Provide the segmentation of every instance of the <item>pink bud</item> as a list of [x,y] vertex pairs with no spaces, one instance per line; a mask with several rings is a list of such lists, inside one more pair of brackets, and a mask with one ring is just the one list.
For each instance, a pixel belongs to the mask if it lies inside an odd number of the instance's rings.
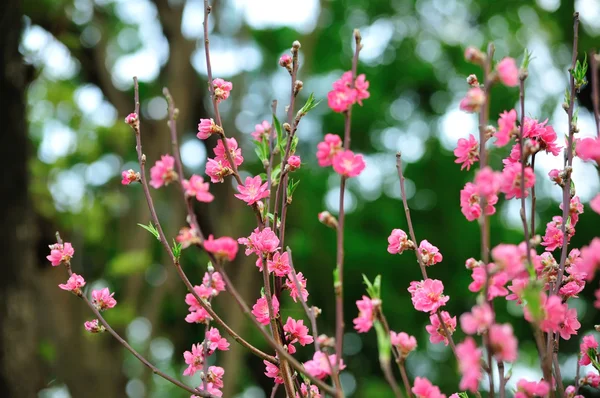
[[294,171],[300,168],[301,164],[301,160],[299,156],[295,155],[288,157],[288,161],[287,163],[289,167],[290,171]]

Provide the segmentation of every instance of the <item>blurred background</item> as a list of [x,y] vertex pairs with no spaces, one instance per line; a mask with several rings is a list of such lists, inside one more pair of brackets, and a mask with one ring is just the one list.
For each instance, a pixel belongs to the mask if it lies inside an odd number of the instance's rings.
[[[4,0],[0,6],[1,91],[1,153],[0,216],[4,258],[0,276],[1,367],[0,392],[1,397],[182,397],[189,396],[149,372],[108,335],[86,335],[82,324],[93,316],[81,301],[56,288],[66,279],[64,269],[53,269],[45,259],[56,230],[76,248],[73,271],[85,275],[89,288],[109,286],[120,304],[105,316],[128,341],[160,368],[196,387],[199,377],[183,378],[183,352],[202,339],[203,328],[185,323],[185,290],[156,241],[136,224],[150,221],[140,186],[122,187],[120,170],[137,167],[134,137],[122,118],[133,110],[132,76],[139,76],[144,150],[151,164],[170,149],[162,87],[169,87],[178,107],[182,157],[187,173],[203,174],[207,148],[195,136],[198,119],[211,115],[206,79],[202,28],[203,8],[201,0]],[[458,391],[456,364],[448,347],[428,343],[428,315],[414,311],[406,287],[421,276],[413,255],[391,256],[386,251],[388,235],[393,228],[406,228],[395,167],[395,151],[402,150],[408,194],[418,239],[426,239],[440,248],[445,260],[430,271],[433,278],[444,280],[450,299],[447,309],[455,316],[471,308],[476,297],[466,289],[472,278],[464,266],[466,258],[479,256],[479,227],[460,214],[459,192],[474,172],[461,172],[452,153],[458,139],[476,131],[476,116],[458,111],[458,102],[467,90],[465,77],[480,70],[462,60],[465,46],[484,47],[493,40],[498,60],[507,55],[520,59],[525,47],[533,52],[526,97],[526,115],[548,120],[561,137],[567,130],[567,118],[561,107],[572,50],[572,11],[581,12],[580,56],[600,44],[600,2],[596,0],[222,0],[214,2],[210,22],[213,75],[233,81],[232,97],[221,105],[226,132],[240,140],[245,156],[244,172],[260,173],[250,140],[254,125],[270,117],[270,102],[277,98],[281,117],[289,96],[289,76],[276,62],[297,38],[302,44],[299,76],[304,82],[303,99],[311,92],[324,99],[333,81],[351,66],[353,28],[361,29],[364,45],[358,70],[369,79],[371,97],[353,111],[352,148],[366,155],[367,169],[347,185],[345,305],[347,332],[343,346],[347,368],[341,379],[349,397],[392,397],[378,366],[375,332],[360,336],[352,331],[355,303],[364,290],[361,273],[371,278],[382,273],[384,309],[392,329],[417,336],[419,347],[407,360],[409,377],[426,376],[448,394]],[[343,117],[322,104],[301,121],[298,152],[306,165],[297,173],[301,181],[288,216],[287,241],[294,253],[294,265],[308,277],[309,302],[324,309],[319,321],[319,332],[333,335],[334,315],[332,272],[335,262],[335,233],[317,221],[318,211],[338,212],[339,176],[316,166],[316,145],[326,133],[343,133]],[[272,386],[261,361],[233,343],[230,351],[216,355],[217,364],[226,368],[224,397],[257,398],[269,396]],[[248,236],[255,220],[245,204],[233,197],[231,183],[212,185],[217,201],[195,206],[203,229],[218,236]],[[496,300],[499,322],[512,322],[521,342],[520,360],[513,365],[513,385],[520,377],[541,378],[530,328],[517,305]],[[571,246],[580,247],[597,235],[600,218],[586,204],[600,189],[595,168],[575,160],[574,182],[586,208]],[[545,177],[550,169],[562,166],[562,157],[539,155],[536,164],[538,178],[537,233],[543,233],[546,222],[559,211],[560,190]],[[167,236],[174,237],[186,221],[176,185],[152,192]],[[492,243],[522,241],[517,202],[500,199],[497,216],[492,218]],[[227,295],[221,295],[214,304],[230,326],[263,350],[269,348]],[[227,271],[250,303],[258,298],[260,280],[253,263],[240,255]],[[582,324],[580,336],[599,321],[591,300],[598,280],[574,301]],[[188,248],[181,261],[193,282],[199,283],[208,259],[203,253]],[[518,89],[494,87],[491,119],[518,102]],[[594,135],[589,86],[580,92],[579,135]],[[566,380],[574,379],[578,337],[561,343],[562,374]],[[302,309],[285,300],[282,313],[301,319]],[[507,148],[491,151],[490,162],[499,169]],[[302,362],[312,357],[312,347],[297,353]],[[458,330],[454,337],[458,342],[465,336]]]

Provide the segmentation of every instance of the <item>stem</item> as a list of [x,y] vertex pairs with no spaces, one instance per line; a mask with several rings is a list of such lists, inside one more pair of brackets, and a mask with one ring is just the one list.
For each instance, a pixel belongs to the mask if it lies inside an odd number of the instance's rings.
[[398,364],[403,382],[405,386],[406,391],[409,398],[412,398],[412,395],[410,381],[407,375],[407,374],[405,366],[405,362],[403,358]]
[[561,397],[565,396],[565,391],[562,378],[559,361],[558,360],[558,354],[554,352],[553,359],[555,375],[555,379],[557,382],[559,396]]
[[498,360],[497,365],[499,376],[499,383],[500,381],[499,392],[500,398],[505,398],[506,394],[506,380],[505,375],[504,362],[503,361],[499,361]]
[[[410,390],[410,384],[406,375],[404,367],[404,360],[398,351],[396,346],[392,345],[391,350],[395,360],[399,368],[407,393],[408,397],[411,398],[412,394]],[[388,337],[391,335],[391,331],[389,325],[385,316],[381,308],[380,308],[377,314],[377,316],[385,331]],[[393,383],[395,383],[395,379],[393,378],[393,374],[390,369],[390,375],[392,379]],[[394,384],[388,380],[388,381],[394,390],[395,393]],[[382,363],[382,369],[385,375],[386,370],[384,369]],[[386,378],[388,377],[386,374]]]
[[598,74],[599,67],[598,63],[599,63],[598,59],[600,56],[593,51],[590,54],[591,82],[592,86],[592,98],[594,114],[594,117],[596,125],[597,136],[600,136],[600,100]]
[[396,381],[394,376],[390,365],[390,361],[380,361],[380,365],[385,378],[388,383],[391,387],[393,391],[396,398],[403,398],[403,395]]
[[[544,347],[543,334],[541,330],[537,324],[533,324],[534,330],[534,335],[540,357],[540,364],[543,375],[545,381],[551,384],[552,380],[552,357],[547,355]],[[552,389],[550,391],[550,396],[553,397],[554,393]]]
[[[272,196],[272,171],[274,168],[274,156],[275,124],[275,116],[277,108],[277,100],[272,100],[272,116],[273,114],[271,129],[269,136],[269,152],[270,154],[269,165],[267,168],[267,179],[269,194],[269,196],[266,202],[266,214],[269,214]],[[269,228],[270,222],[269,216],[267,217],[265,221],[265,226]],[[274,229],[276,229],[276,220],[274,220]]]
[[[535,236],[535,216],[536,198],[535,183],[531,188],[531,210],[530,215],[531,223],[530,236],[533,237]],[[532,154],[531,163],[531,167],[533,172],[535,173],[535,160],[537,152]]]
[[525,93],[525,87],[524,82],[527,77],[527,73],[520,73],[520,95],[521,119],[519,131],[519,145],[520,151],[521,173],[520,179],[521,199],[521,205],[520,214],[523,225],[524,233],[524,237],[526,245],[526,254],[529,267],[532,264],[531,257],[530,237],[526,214],[526,209],[525,196],[526,194],[525,179],[526,157],[524,153],[524,138],[523,134],[524,130],[525,105],[524,101]]

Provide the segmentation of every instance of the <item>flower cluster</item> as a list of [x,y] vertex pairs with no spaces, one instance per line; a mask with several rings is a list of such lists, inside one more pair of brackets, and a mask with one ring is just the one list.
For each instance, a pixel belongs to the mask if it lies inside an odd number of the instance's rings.
[[333,90],[329,92],[327,97],[329,107],[335,112],[346,112],[355,102],[362,106],[362,100],[369,98],[370,94],[368,91],[369,83],[366,79],[364,74],[359,75],[353,82],[353,76],[351,71],[348,71],[343,74],[341,78],[333,83]]

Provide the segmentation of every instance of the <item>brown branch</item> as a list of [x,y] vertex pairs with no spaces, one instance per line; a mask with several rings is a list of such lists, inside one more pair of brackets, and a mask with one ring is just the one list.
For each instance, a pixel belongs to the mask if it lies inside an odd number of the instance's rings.
[[527,77],[527,73],[519,73],[520,100],[521,114],[519,133],[519,144],[521,168],[520,184],[521,194],[521,202],[520,215],[523,225],[524,233],[524,237],[526,245],[526,254],[528,266],[532,266],[531,255],[531,247],[529,231],[526,214],[526,208],[525,197],[526,193],[525,180],[525,171],[527,158],[524,152],[524,129],[525,107],[525,81]]
[[597,136],[600,137],[600,101],[599,86],[600,84],[598,80],[600,54],[598,54],[593,50],[590,54],[591,83],[592,85],[592,98],[594,114],[594,120],[595,118]]

